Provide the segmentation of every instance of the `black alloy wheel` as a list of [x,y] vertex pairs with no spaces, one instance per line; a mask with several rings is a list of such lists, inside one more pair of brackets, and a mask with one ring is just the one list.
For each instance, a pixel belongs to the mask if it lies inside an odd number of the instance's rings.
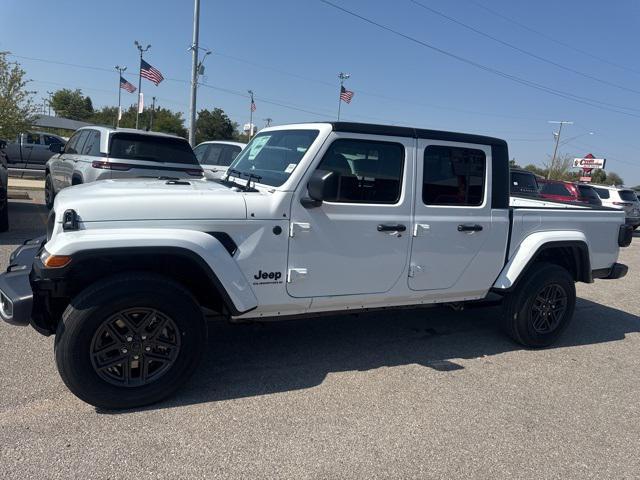
[[93,336],[91,344],[91,362],[97,374],[104,380],[112,385],[130,387],[142,386],[155,381],[163,376],[173,365],[180,351],[181,346],[179,330],[173,320],[168,316],[152,308],[138,307],[120,311],[106,319]]

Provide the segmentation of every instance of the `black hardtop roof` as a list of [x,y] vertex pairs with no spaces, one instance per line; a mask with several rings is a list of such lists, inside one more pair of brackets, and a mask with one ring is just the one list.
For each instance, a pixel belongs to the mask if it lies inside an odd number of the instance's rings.
[[410,127],[348,122],[330,122],[334,131],[377,135],[381,135],[416,138],[478,144],[506,146],[506,141],[498,138],[472,134],[444,131],[424,129]]

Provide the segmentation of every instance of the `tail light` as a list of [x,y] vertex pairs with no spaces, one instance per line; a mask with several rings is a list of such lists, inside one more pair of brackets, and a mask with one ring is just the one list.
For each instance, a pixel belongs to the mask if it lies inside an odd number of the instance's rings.
[[134,165],[119,163],[114,163],[102,161],[92,161],[92,167],[94,168],[110,170],[125,171],[130,170]]

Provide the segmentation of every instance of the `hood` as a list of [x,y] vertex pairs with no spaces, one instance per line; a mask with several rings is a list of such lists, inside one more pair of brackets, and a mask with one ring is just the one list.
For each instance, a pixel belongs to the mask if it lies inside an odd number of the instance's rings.
[[150,179],[146,180],[115,179],[102,181],[70,187],[61,191],[56,197],[54,207],[58,215],[69,209],[75,210],[81,222],[104,221],[159,220],[211,219],[247,219],[246,204],[243,194],[216,182],[201,180],[189,180],[187,185],[172,184],[165,180]]

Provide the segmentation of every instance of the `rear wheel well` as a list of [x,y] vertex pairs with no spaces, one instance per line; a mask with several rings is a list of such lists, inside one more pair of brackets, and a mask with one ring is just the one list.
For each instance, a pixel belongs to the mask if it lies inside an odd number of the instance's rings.
[[554,242],[542,246],[534,256],[520,276],[525,275],[531,266],[538,263],[544,262],[558,265],[566,269],[576,282],[592,283],[592,276],[589,255],[587,245],[583,242]]
[[78,174],[74,174],[72,177],[72,185],[78,185],[83,183],[82,177]]

